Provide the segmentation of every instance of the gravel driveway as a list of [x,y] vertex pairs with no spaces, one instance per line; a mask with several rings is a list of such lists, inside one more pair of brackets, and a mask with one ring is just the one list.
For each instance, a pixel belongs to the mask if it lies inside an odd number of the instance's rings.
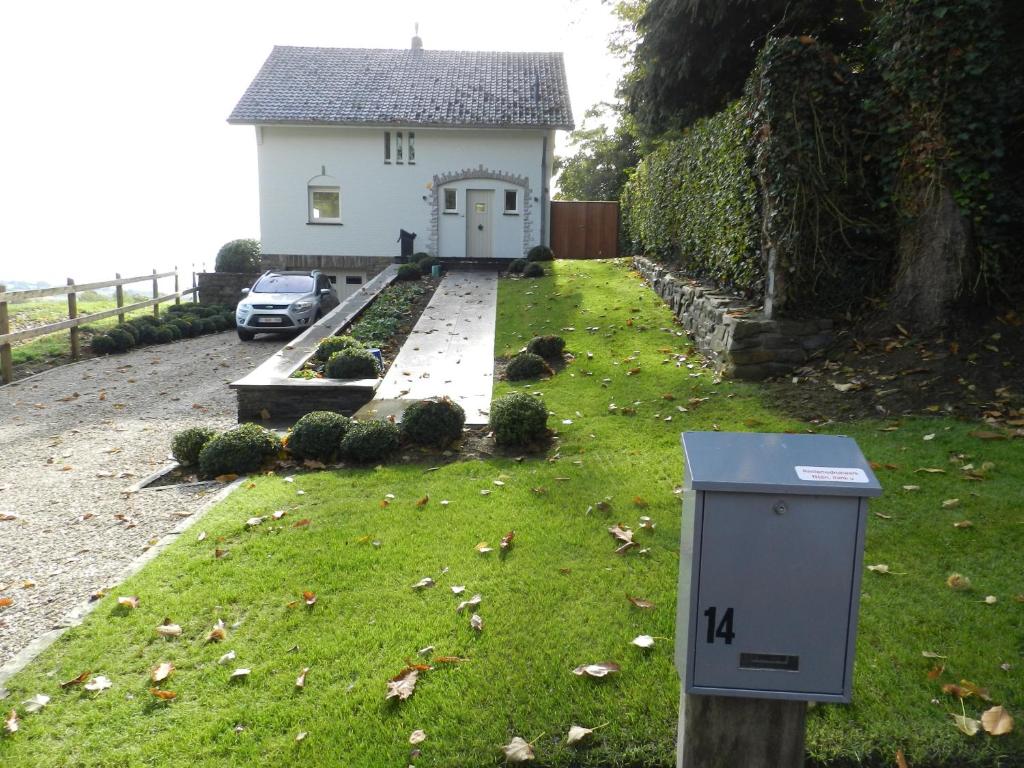
[[128,564],[200,506],[218,488],[206,485],[187,489],[146,490],[126,495],[127,488],[167,463],[172,434],[193,424],[227,428],[235,422],[235,395],[226,385],[245,374],[284,343],[267,336],[244,344],[232,333],[220,333],[53,369],[38,376],[0,388],[0,598],[13,598],[13,605],[0,608],[0,666],[41,633],[59,625],[68,611],[99,590],[111,587]]

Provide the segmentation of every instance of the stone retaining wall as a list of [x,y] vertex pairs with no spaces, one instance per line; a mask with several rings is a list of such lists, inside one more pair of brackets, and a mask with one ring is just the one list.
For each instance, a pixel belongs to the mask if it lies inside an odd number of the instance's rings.
[[242,297],[240,292],[244,288],[251,288],[255,281],[259,277],[259,273],[241,273],[203,272],[196,275],[200,303],[205,305],[214,304],[224,304],[233,310]]
[[705,283],[676,275],[650,259],[636,255],[632,260],[638,272],[666,302],[693,340],[696,347],[713,362],[717,371],[733,378],[752,380],[787,374],[805,362],[815,350],[821,349],[831,344],[833,323],[826,319],[795,320],[766,318],[761,308],[737,296],[720,291]]

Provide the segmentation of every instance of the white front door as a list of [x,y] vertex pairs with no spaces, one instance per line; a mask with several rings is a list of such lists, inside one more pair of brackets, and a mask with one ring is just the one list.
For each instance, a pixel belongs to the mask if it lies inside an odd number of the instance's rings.
[[466,257],[472,259],[490,259],[492,255],[492,213],[494,192],[490,190],[467,190],[466,197],[467,214]]

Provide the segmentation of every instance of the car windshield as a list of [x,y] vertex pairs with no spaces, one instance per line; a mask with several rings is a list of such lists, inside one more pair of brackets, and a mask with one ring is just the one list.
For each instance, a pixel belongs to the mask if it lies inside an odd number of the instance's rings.
[[253,288],[253,293],[292,293],[303,294],[312,292],[314,287],[314,277],[306,275],[270,274],[261,278]]

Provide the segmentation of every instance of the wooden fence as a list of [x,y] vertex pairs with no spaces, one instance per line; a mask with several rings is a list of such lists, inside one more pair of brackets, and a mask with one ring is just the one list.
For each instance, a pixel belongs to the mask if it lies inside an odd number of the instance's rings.
[[557,258],[581,259],[618,257],[619,204],[615,202],[593,201],[552,201],[551,206],[551,246]]
[[[151,274],[123,279],[118,272],[114,280],[82,284],[76,284],[72,278],[68,278],[66,287],[49,288],[7,292],[5,285],[0,285],[0,376],[5,385],[13,381],[12,343],[66,329],[70,332],[71,358],[76,361],[80,359],[79,327],[84,324],[116,315],[123,324],[125,320],[125,313],[152,306],[154,316],[159,316],[159,304],[173,300],[177,305],[183,296],[194,295],[196,291],[194,272],[192,288],[180,290],[178,269],[158,274],[155,269]],[[68,319],[61,321],[14,332],[10,332],[9,315],[9,304],[20,301],[59,295],[67,295]],[[77,307],[78,293],[115,287],[116,308],[89,314],[79,317]],[[152,298],[125,305],[123,285],[152,281]],[[163,296],[159,292],[159,279],[174,277],[174,292]]]

